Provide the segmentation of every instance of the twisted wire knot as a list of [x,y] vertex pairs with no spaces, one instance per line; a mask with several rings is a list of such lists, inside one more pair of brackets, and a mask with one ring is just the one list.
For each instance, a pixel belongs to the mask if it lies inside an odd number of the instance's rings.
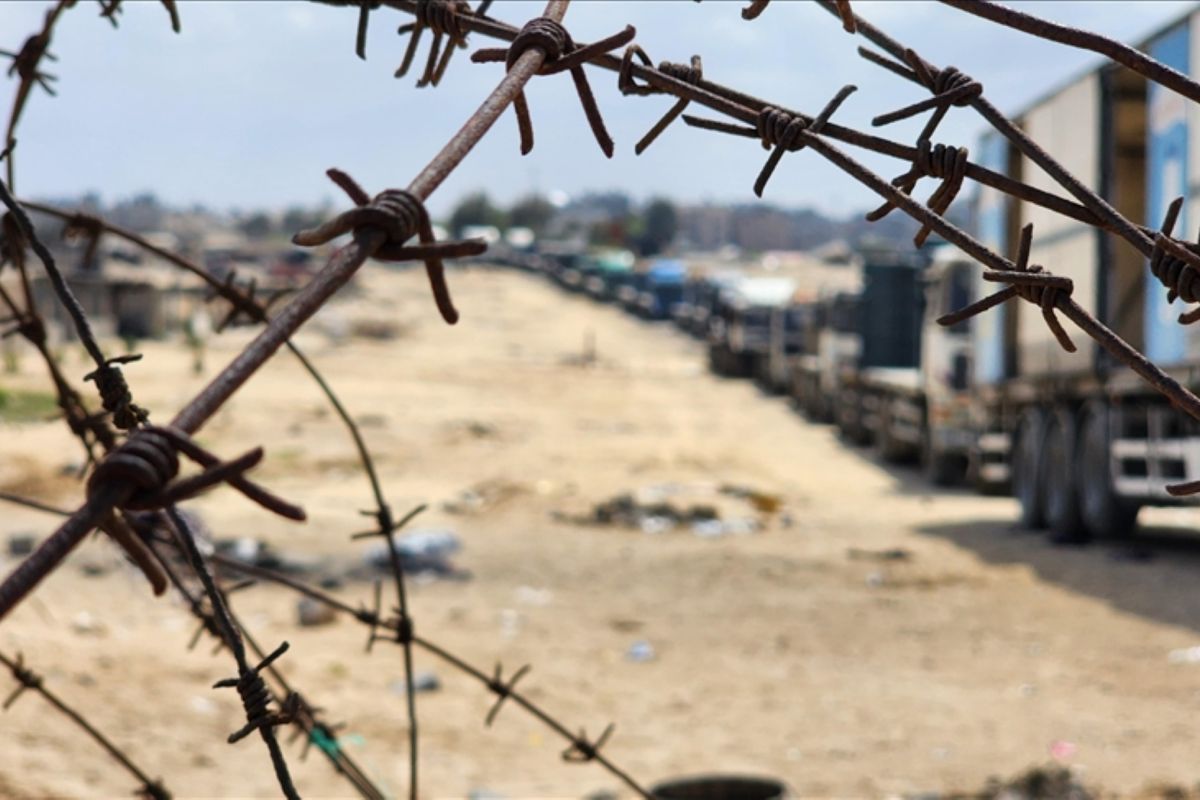
[[105,410],[112,414],[113,423],[118,429],[131,430],[147,420],[149,415],[147,411],[134,403],[129,386],[118,364],[127,363],[141,359],[141,355],[126,355],[108,359],[103,365],[84,377],[84,381],[94,381],[101,396],[102,405]]
[[506,59],[506,69],[511,69],[518,59],[531,48],[540,48],[545,54],[544,63],[538,74],[552,74],[563,69],[558,63],[564,54],[574,49],[574,43],[569,33],[561,23],[549,17],[537,17],[528,21],[522,28],[507,50]]
[[663,61],[657,66],[659,71],[675,79],[694,85],[700,82],[703,78],[702,64],[699,56],[693,56],[691,64]]
[[771,106],[762,108],[756,118],[755,132],[765,148],[775,147],[756,180],[754,187],[755,194],[761,197],[767,183],[778,164],[784,152],[794,152],[804,148],[807,135],[819,133],[843,102],[857,89],[852,85],[843,86],[811,122],[797,114]]
[[[643,85],[637,84],[633,77],[633,58],[637,57],[645,67],[652,67],[652,61],[639,45],[630,45],[623,54],[621,66],[618,72],[618,88],[624,94],[644,95],[663,94],[663,90],[649,84]],[[691,101],[685,97],[678,97],[673,105],[635,145],[635,154],[639,155],[653,143],[663,131],[684,112]],[[657,71],[671,78],[694,86],[703,80],[702,62],[699,55],[693,55],[689,64],[684,64],[661,61]]]
[[294,718],[296,711],[295,701],[291,700],[291,695],[279,712],[272,713],[269,708],[271,693],[260,673],[288,650],[289,644],[285,641],[273,652],[255,667],[242,670],[238,678],[223,679],[214,684],[213,688],[223,688],[232,687],[237,690],[247,717],[247,722],[243,727],[228,736],[227,742],[231,744],[235,743],[254,731],[289,723]]
[[903,107],[895,111],[877,116],[872,121],[873,126],[882,126],[911,117],[930,109],[935,109],[919,136],[918,141],[931,139],[938,125],[952,106],[965,107],[980,97],[984,91],[981,83],[953,66],[937,69],[926,62],[912,49],[905,49],[903,64],[895,62],[879,54],[860,47],[858,53],[868,60],[892,72],[914,81],[929,90],[932,96]]
[[421,0],[415,11],[416,20],[421,24],[429,28],[437,35],[448,34],[454,39],[462,39],[465,35],[458,16],[460,12],[470,12],[469,4],[464,0]]
[[579,736],[573,739],[571,743],[561,754],[564,761],[578,763],[584,763],[597,759],[600,750],[608,740],[615,729],[615,724],[609,724],[595,742],[589,742],[585,731],[581,730]]
[[[569,71],[593,134],[605,155],[611,159],[613,152],[613,142],[606,129],[583,68],[585,63],[615,48],[628,44],[637,33],[632,26],[626,26],[623,31],[589,45],[577,46],[562,24],[548,17],[538,17],[528,21],[507,49],[491,48],[477,51],[471,56],[475,63],[503,62],[510,71],[521,56],[533,48],[544,52],[544,61],[537,74],[546,75]],[[533,131],[525,94],[523,90],[516,95],[513,104],[519,127],[522,155],[530,153],[533,146]]]
[[[425,265],[437,306],[444,320],[452,325],[458,318],[445,279],[442,257],[476,256],[486,251],[486,243],[478,239],[443,242],[436,242],[428,212],[419,198],[405,190],[389,189],[371,198],[348,174],[331,168],[326,174],[349,196],[357,206],[314,229],[299,232],[292,237],[293,243],[302,246],[314,246],[324,244],[343,234],[373,228],[386,232],[387,240],[371,255],[381,261],[422,260]],[[419,245],[405,245],[415,235],[419,237]]]
[[[927,202],[930,210],[939,215],[944,214],[959,192],[964,182],[969,161],[969,150],[964,147],[958,147],[941,144],[934,145],[927,139],[920,139],[910,169],[905,173],[892,180],[892,184],[907,194],[911,194],[921,177],[932,177],[942,181]],[[866,215],[866,219],[873,222],[883,218],[897,207],[893,202],[887,201],[879,207]],[[914,245],[919,248],[924,244],[932,230],[928,224],[922,226],[914,237]]]
[[139,430],[106,456],[94,469],[87,483],[87,490],[89,497],[105,486],[117,484],[134,487],[133,493],[125,506],[134,509],[143,509],[155,507],[153,500],[161,496],[168,485],[178,473],[179,467],[178,453],[174,444],[167,436],[152,430]]
[[532,668],[528,665],[522,665],[507,681],[503,681],[502,665],[497,663],[492,677],[485,683],[488,689],[497,695],[497,699],[489,711],[485,719],[485,726],[490,727],[507,698],[514,694],[516,685]]
[[965,107],[982,94],[982,84],[953,66],[948,66],[930,73],[931,80],[922,82],[934,95],[946,95],[953,92],[953,99],[946,99],[949,104],[959,107]]
[[48,51],[51,36],[46,31],[28,37],[16,54],[10,51],[0,50],[0,54],[13,59],[7,73],[11,77],[14,73],[24,82],[36,82],[51,95],[56,95],[49,83],[56,80],[55,76],[41,72],[38,68],[43,57],[51,61],[57,61],[56,57]]
[[[1149,261],[1151,274],[1168,288],[1168,304],[1179,298],[1189,303],[1200,300],[1200,246],[1174,240],[1171,235],[1179,216],[1184,198],[1179,196],[1169,207],[1160,231],[1155,237]],[[1179,321],[1185,325],[1200,319],[1200,309],[1194,309],[1181,315]]]
[[807,120],[784,110],[769,106],[759,112],[756,122],[756,130],[764,149],[776,147],[791,151],[803,149],[802,133],[808,128]]
[[1043,270],[1042,265],[1029,265],[1033,226],[1029,224],[1022,229],[1018,246],[1018,252],[1013,268],[1009,269],[986,270],[982,275],[985,280],[1010,284],[1005,288],[959,310],[942,316],[936,321],[943,326],[955,325],[1016,297],[1039,306],[1045,321],[1060,345],[1068,352],[1075,352],[1076,348],[1055,314],[1056,307],[1069,302],[1073,289],[1073,282],[1068,278],[1053,275]]
[[23,654],[18,653],[13,661],[7,662],[10,672],[19,684],[10,694],[0,708],[7,711],[18,697],[26,690],[39,690],[42,686],[42,677],[24,665]]

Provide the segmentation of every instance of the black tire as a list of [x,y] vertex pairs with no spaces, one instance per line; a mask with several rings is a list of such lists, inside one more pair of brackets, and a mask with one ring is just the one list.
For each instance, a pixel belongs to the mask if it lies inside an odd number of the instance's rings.
[[1042,448],[1046,423],[1044,412],[1039,409],[1030,409],[1023,413],[1013,438],[1012,456],[1010,460],[1013,490],[1013,494],[1020,504],[1020,525],[1030,529],[1041,529],[1046,527],[1045,498],[1041,477],[1042,469]]
[[1080,513],[1084,527],[1094,538],[1117,539],[1130,537],[1136,529],[1140,504],[1117,495],[1112,480],[1109,417],[1107,409],[1103,403],[1093,403],[1086,409],[1080,425],[1076,467],[1076,478],[1080,501]]
[[1055,411],[1048,421],[1043,456],[1043,481],[1045,489],[1045,516],[1051,540],[1057,543],[1070,544],[1087,542],[1091,538],[1083,524],[1078,487],[1076,458],[1078,450],[1078,440],[1074,414],[1065,408]]

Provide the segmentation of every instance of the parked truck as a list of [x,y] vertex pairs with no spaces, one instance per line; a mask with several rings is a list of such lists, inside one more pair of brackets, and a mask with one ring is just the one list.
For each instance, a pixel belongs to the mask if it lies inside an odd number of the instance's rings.
[[[975,320],[973,351],[974,417],[979,435],[972,454],[977,472],[993,481],[1010,478],[1025,526],[1048,529],[1056,540],[1071,541],[1126,534],[1134,529],[1139,507],[1179,503],[1165,491],[1169,484],[1200,479],[1200,427],[1082,334],[1073,333],[1078,352],[1064,352],[1047,329],[1038,308],[1013,301]],[[1046,151],[1127,218],[1158,228],[1172,199],[1186,195],[1179,229],[1195,231],[1200,221],[1200,208],[1193,193],[1200,176],[1200,159],[1191,147],[1200,131],[1183,98],[1121,67],[1103,66],[1076,79],[1029,107],[1017,122]],[[1022,226],[1034,224],[1030,261],[1074,281],[1074,299],[1185,386],[1200,390],[1200,332],[1177,323],[1183,302],[1167,303],[1167,292],[1148,272],[1144,257],[1118,237],[984,188],[977,197],[978,236],[1000,252],[1011,252]],[[1187,74],[1200,44],[1200,14],[1194,13],[1145,41],[1143,49],[1168,66]],[[1062,193],[1053,181],[1001,138],[985,137],[976,156],[987,166],[1040,188]],[[993,290],[976,277],[978,292]]]

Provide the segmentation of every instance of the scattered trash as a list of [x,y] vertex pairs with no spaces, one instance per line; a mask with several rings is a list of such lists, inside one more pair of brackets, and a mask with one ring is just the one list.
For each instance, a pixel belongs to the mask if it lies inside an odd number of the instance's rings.
[[879,572],[871,572],[866,578],[866,584],[868,588],[879,588],[883,586],[885,582],[885,577],[883,573]]
[[495,479],[482,482],[463,490],[454,499],[442,502],[442,509],[448,513],[462,515],[473,515],[489,511],[514,498],[528,493],[529,489],[526,485],[502,479]]
[[1194,646],[1192,647],[1172,650],[1168,655],[1168,661],[1172,664],[1200,664],[1200,646]]
[[297,604],[297,610],[298,622],[301,627],[313,627],[325,625],[333,622],[336,618],[336,612],[331,606],[309,597],[302,597]]
[[21,533],[9,535],[7,546],[7,551],[10,556],[22,556],[27,555],[33,551],[36,543],[36,538],[35,534]]
[[631,644],[625,654],[626,660],[636,663],[642,663],[654,660],[656,656],[655,648],[646,640],[638,640]]
[[194,695],[189,699],[189,704],[192,710],[196,713],[204,715],[210,715],[214,713],[216,709],[216,705],[213,701],[206,697],[198,695]]
[[81,611],[72,618],[71,627],[74,632],[81,635],[90,635],[103,636],[107,634],[107,627],[101,622],[97,620],[87,611]]
[[521,585],[515,591],[517,601],[522,604],[540,607],[548,606],[553,601],[553,594],[552,590]]
[[470,790],[467,796],[468,800],[507,800],[506,795],[483,788],[475,788]]
[[[703,485],[691,486],[663,484],[643,488],[635,492],[625,492],[595,504],[590,511],[582,514],[552,513],[554,519],[572,524],[615,526],[636,529],[648,535],[657,535],[685,528],[703,539],[754,533],[763,529],[764,517],[774,514],[780,507],[782,501],[776,496],[739,487]],[[702,495],[694,501],[686,502],[677,497],[685,494]],[[732,497],[744,503],[732,503],[727,499]]]
[[242,537],[234,539],[220,539],[214,544],[217,553],[243,563],[277,571],[294,572],[305,572],[308,568],[298,562],[286,558],[276,551],[266,542],[250,537]]
[[1051,756],[1056,760],[1061,762],[1069,760],[1077,754],[1078,750],[1077,745],[1071,742],[1063,740],[1056,740],[1050,746],[1049,751]]
[[847,548],[847,556],[852,560],[877,561],[909,561],[912,557],[912,552],[901,548],[895,548],[880,550],[871,550],[856,548]]
[[513,609],[501,609],[499,613],[500,629],[501,635],[508,640],[514,638],[519,634],[520,630],[523,625],[523,620],[521,614],[517,611]]
[[[440,690],[441,686],[440,680],[436,674],[430,671],[423,671],[415,674],[413,678],[413,686],[416,693],[434,692]],[[407,684],[405,680],[400,679],[392,682],[389,688],[395,694],[402,696],[407,696]]]
[[[415,529],[395,540],[395,550],[404,573],[409,574],[460,580],[469,578],[470,574],[451,563],[450,556],[461,549],[461,542],[456,533],[447,529]],[[393,567],[386,542],[380,542],[368,550],[364,558],[365,566],[377,571],[390,572]]]

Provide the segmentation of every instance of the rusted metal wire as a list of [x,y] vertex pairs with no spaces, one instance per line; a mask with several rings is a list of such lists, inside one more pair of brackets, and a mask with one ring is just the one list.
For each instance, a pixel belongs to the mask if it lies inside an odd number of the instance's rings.
[[159,779],[151,779],[132,759],[124,750],[114,743],[73,707],[45,686],[44,679],[28,667],[19,652],[14,659],[0,653],[0,663],[7,668],[19,684],[4,702],[2,708],[7,711],[24,691],[31,691],[37,694],[86,733],[96,742],[119,764],[140,783],[136,794],[148,800],[171,800],[171,795]]
[[503,668],[498,664],[490,675],[428,639],[417,634],[405,625],[402,616],[385,617],[378,611],[378,600],[374,611],[362,605],[357,607],[323,590],[292,577],[267,568],[215,554],[211,561],[226,570],[285,587],[349,616],[370,629],[372,638],[380,639],[373,631],[383,628],[402,638],[409,638],[414,646],[432,654],[478,681],[498,698],[485,717],[485,724],[491,727],[503,702],[509,699],[567,740],[570,761],[594,761],[640,796],[650,798],[649,792],[599,750],[611,734],[613,726],[609,725],[601,736],[592,741],[582,732],[577,734],[531,699],[516,689],[516,683],[531,671],[528,665],[522,666],[507,679],[503,677]]
[[[482,49],[472,55],[473,62],[482,63],[502,61],[510,71],[524,52],[535,48],[545,54],[545,61],[537,74],[550,75],[565,71],[570,73],[586,117],[597,142],[606,156],[611,158],[614,151],[614,144],[606,129],[582,65],[599,55],[628,44],[637,33],[632,26],[591,45],[577,45],[559,20],[544,16],[528,21],[507,49]],[[533,128],[523,90],[515,98],[513,105],[518,121],[522,155],[527,155],[533,149]]]
[[[690,124],[759,139],[772,153],[754,185],[760,195],[784,153],[810,148],[879,194],[884,201],[874,218],[898,208],[921,223],[917,244],[934,231],[987,266],[983,277],[1009,286],[952,316],[959,320],[1017,296],[1040,307],[1052,332],[1066,349],[1075,347],[1055,314],[1061,313],[1191,415],[1200,419],[1200,401],[1073,302],[1071,281],[1028,263],[1033,229],[1026,228],[1013,261],[996,254],[945,220],[944,214],[965,180],[972,179],[1121,236],[1150,260],[1154,275],[1175,295],[1193,303],[1200,294],[1200,247],[1171,238],[1179,207],[1174,204],[1159,232],[1134,224],[1077,181],[983,98],[983,85],[949,66],[940,70],[853,14],[848,0],[822,0],[849,33],[861,32],[897,60],[863,52],[875,63],[924,87],[932,96],[875,118],[877,126],[933,111],[914,147],[833,124],[828,119],[853,89],[846,86],[817,116],[803,115],[704,79],[697,55],[690,67],[663,62],[657,69],[639,47],[630,47],[620,59],[608,53],[633,39],[632,28],[593,44],[576,44],[561,24],[567,0],[548,3],[545,15],[518,29],[485,17],[486,7],[473,12],[463,3],[432,0],[334,0],[359,9],[357,52],[363,57],[369,13],[386,5],[414,14],[416,22],[400,29],[412,33],[400,75],[410,67],[424,26],[435,34],[420,85],[437,85],[454,50],[464,47],[467,34],[476,31],[511,43],[507,49],[477,51],[475,61],[505,61],[507,73],[493,94],[405,190],[391,189],[371,198],[343,172],[329,172],[356,206],[320,228],[298,234],[298,244],[317,245],[349,232],[353,240],[273,319],[251,283],[243,290],[232,277],[213,289],[232,303],[227,322],[240,313],[267,328],[163,430],[148,427],[116,366],[128,358],[108,359],[90,346],[103,403],[118,427],[134,432],[122,446],[105,427],[90,433],[109,455],[93,471],[86,503],[0,586],[0,616],[7,612],[94,526],[117,529],[115,508],[155,507],[204,586],[209,609],[193,606],[205,627],[234,652],[239,675],[219,684],[237,688],[247,712],[246,724],[231,740],[259,731],[266,742],[285,794],[295,795],[272,728],[314,714],[297,692],[272,693],[262,676],[286,648],[286,643],[268,655],[255,645],[255,662],[246,657],[241,630],[174,503],[218,482],[235,482],[262,454],[256,450],[225,464],[209,453],[197,458],[189,438],[301,326],[368,258],[425,260],[438,309],[449,323],[456,319],[440,258],[481,252],[476,244],[434,242],[424,203],[510,104],[515,107],[526,153],[534,140],[522,88],[532,75],[570,71],[595,137],[609,156],[613,149],[583,71],[585,63],[616,71],[624,94],[672,94],[677,102],[634,148],[640,154],[680,115]],[[407,519],[394,523],[361,435],[314,367],[296,351],[351,429],[376,496],[375,534],[388,540],[398,595],[395,614],[384,619],[379,586],[373,611],[332,602],[371,629],[370,645],[384,628],[404,648],[410,721],[411,794],[417,794],[417,732],[410,648],[421,646],[483,682],[498,699],[486,717],[489,725],[504,701],[510,698],[566,738],[565,760],[599,762],[645,797],[646,793],[600,753],[613,726],[594,739],[571,732],[514,690],[528,666],[504,680],[500,666],[489,676],[414,634],[393,534]],[[970,163],[966,149],[932,143],[939,122],[954,107],[972,106],[1074,197],[1070,201]],[[56,266],[43,255],[21,208],[6,190],[5,258],[17,264],[26,296],[24,308],[4,293],[11,334],[44,344],[44,327],[32,303],[24,257],[26,245],[40,256],[57,290]],[[21,81],[6,143],[11,186],[13,131],[30,88],[48,83],[38,66],[47,53],[54,17],[73,3],[63,0],[51,11],[41,38],[12,56]],[[832,138],[905,160],[908,169],[890,183],[832,145]],[[56,377],[63,413],[89,450],[90,416]],[[100,228],[82,217],[67,232],[85,238],[84,262],[93,259]],[[173,482],[176,449],[200,461],[204,469],[197,477]],[[682,113],[693,102],[751,126],[699,120]],[[926,205],[912,199],[911,193],[922,176],[942,181]],[[768,0],[754,0],[742,13],[751,20],[764,11]],[[101,12],[115,24],[119,0],[110,0]],[[94,344],[84,318],[75,320],[82,341]],[[69,288],[59,296],[72,313]],[[174,3],[164,0],[176,26]]]
[[944,4],[1020,31],[1054,42],[1098,53],[1195,102],[1200,103],[1200,85],[1185,75],[1157,61],[1134,48],[1095,33],[1063,25],[987,0],[940,0]]

